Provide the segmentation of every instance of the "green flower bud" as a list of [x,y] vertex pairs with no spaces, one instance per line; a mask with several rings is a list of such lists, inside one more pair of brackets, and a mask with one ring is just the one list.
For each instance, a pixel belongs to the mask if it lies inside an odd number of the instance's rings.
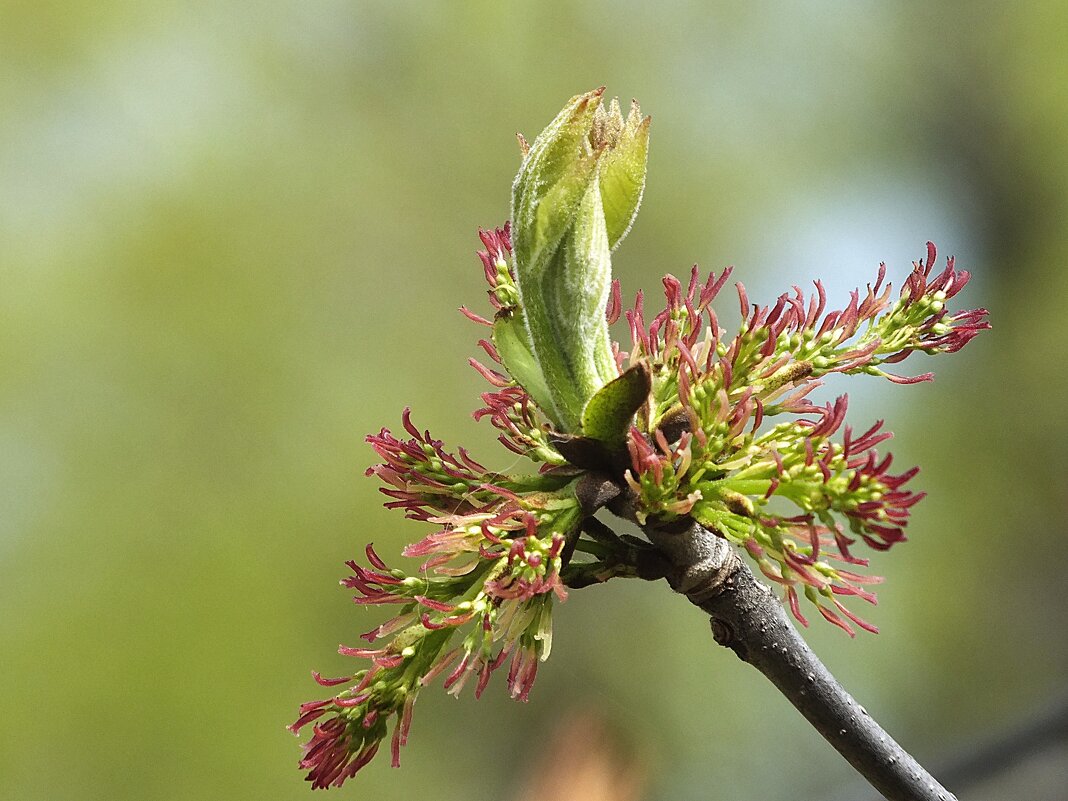
[[627,233],[637,212],[644,186],[649,122],[634,104],[625,121],[615,100],[607,110],[601,104],[603,88],[574,97],[528,148],[512,189],[512,236],[519,304],[512,314],[497,319],[494,339],[506,368],[531,394],[561,431],[581,434],[583,410],[592,396],[619,373],[612,353],[605,311],[612,280],[610,252]]

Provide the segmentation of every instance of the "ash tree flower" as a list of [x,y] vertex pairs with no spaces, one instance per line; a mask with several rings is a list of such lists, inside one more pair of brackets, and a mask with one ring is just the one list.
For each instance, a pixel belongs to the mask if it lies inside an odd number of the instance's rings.
[[423,560],[412,574],[389,568],[370,545],[365,548],[367,567],[352,559],[342,585],[355,591],[355,604],[393,606],[396,614],[361,636],[369,645],[339,647],[339,653],[369,662],[347,678],[315,680],[327,687],[347,686],[329,697],[304,704],[291,730],[313,727],[301,764],[315,789],[341,784],[374,757],[392,719],[391,762],[399,766],[399,748],[406,742],[414,704],[420,689],[441,675],[448,692],[456,695],[472,680],[476,697],[482,694],[493,672],[505,665],[511,697],[526,701],[541,661],[548,657],[551,646],[551,608],[554,600],[567,598],[561,575],[566,540],[574,535],[582,516],[575,490],[578,479],[566,473],[516,478],[489,472],[461,448],[453,455],[428,433],[415,428],[407,409],[402,417],[406,437],[399,438],[386,429],[367,438],[382,461],[367,470],[383,482],[388,507],[404,510],[407,517],[432,524],[436,529],[404,550],[404,556]]
[[[951,312],[949,303],[969,280],[951,259],[938,271],[932,243],[895,293],[881,264],[874,282],[850,294],[843,308],[831,309],[820,280],[808,294],[796,286],[767,305],[752,304],[742,284],[735,285],[742,323],[732,336],[721,327],[713,304],[725,289],[732,268],[703,277],[695,266],[685,282],[669,275],[663,279],[664,308],[649,313],[642,291],[624,311],[620,286],[611,278],[611,253],[628,233],[643,195],[650,120],[634,102],[627,117],[600,89],[574,97],[531,145],[521,138],[522,162],[512,188],[512,221],[479,233],[491,319],[463,307],[465,316],[489,330],[472,365],[490,385],[473,417],[492,423],[504,448],[541,466],[530,476],[497,472],[417,428],[406,408],[399,435],[385,429],[366,438],[380,460],[366,472],[380,481],[387,506],[432,529],[402,552],[419,563],[412,569],[390,568],[370,544],[341,581],[359,606],[388,606],[390,617],[338,652],[360,662],[348,677],[314,679],[330,692],[302,706],[291,730],[311,729],[300,764],[315,789],[341,785],[371,760],[387,737],[396,767],[420,690],[438,680],[454,696],[470,684],[477,698],[500,671],[512,697],[526,702],[552,641],[552,607],[573,589],[620,576],[663,577],[655,545],[616,534],[592,516],[603,507],[668,535],[694,522],[747,554],[804,626],[810,609],[853,636],[855,628],[878,631],[848,605],[876,601],[863,549],[886,550],[903,541],[911,510],[925,494],[912,488],[917,468],[899,470],[880,448],[891,436],[879,421],[859,432],[846,422],[847,396],[820,405],[809,398],[827,373],[868,374],[906,385],[931,379],[931,374],[901,375],[896,366],[911,354],[955,353],[988,326],[984,309]],[[612,342],[609,327],[624,317],[630,334],[625,343]]]

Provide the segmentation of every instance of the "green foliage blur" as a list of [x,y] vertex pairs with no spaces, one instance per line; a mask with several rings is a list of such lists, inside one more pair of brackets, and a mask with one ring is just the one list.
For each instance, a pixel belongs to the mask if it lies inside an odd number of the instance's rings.
[[[884,633],[852,640],[815,622],[808,639],[868,710],[931,768],[1063,696],[1068,668],[1064,567],[1068,560],[1068,343],[1063,322],[1068,291],[1068,63],[1066,3],[854,3],[422,2],[5,2],[0,17],[0,683],[7,744],[0,752],[2,799],[306,799],[291,723],[299,703],[319,696],[309,670],[339,675],[350,663],[334,651],[374,625],[374,614],[354,607],[336,581],[369,539],[389,561],[425,528],[382,510],[363,434],[397,424],[406,404],[419,424],[500,469],[513,465],[488,426],[470,420],[483,381],[464,364],[481,332],[455,312],[462,303],[485,312],[476,227],[503,223],[519,155],[513,132],[536,133],[571,95],[603,84],[653,115],[649,180],[638,224],[613,260],[628,298],[640,287],[655,296],[662,273],[737,266],[736,276],[761,303],[821,275],[838,300],[887,261],[896,285],[930,239],[975,277],[958,303],[991,308],[994,328],[955,357],[904,363],[913,372],[935,369],[935,383],[905,388],[862,378],[827,388],[851,393],[854,426],[887,416],[900,465],[923,465],[910,542],[873,561],[887,581],[868,616]],[[512,703],[497,678],[481,701],[448,699],[436,685],[421,696],[400,771],[381,758],[335,796],[348,798],[511,799],[565,714],[593,709],[648,770],[647,799],[824,798],[857,782],[849,768],[756,672],[710,642],[705,618],[662,586],[617,582],[572,593],[556,614],[556,642],[528,705]]]

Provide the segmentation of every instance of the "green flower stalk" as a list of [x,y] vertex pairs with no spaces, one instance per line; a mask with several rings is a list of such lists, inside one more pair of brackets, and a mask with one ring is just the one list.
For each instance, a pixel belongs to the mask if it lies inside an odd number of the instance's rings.
[[[404,412],[401,437],[385,429],[367,438],[381,461],[367,471],[382,482],[387,505],[434,529],[402,554],[422,561],[414,571],[390,568],[370,545],[342,582],[359,606],[390,606],[396,614],[363,635],[369,646],[341,646],[340,653],[367,662],[349,676],[332,679],[313,674],[330,696],[302,705],[293,732],[313,726],[301,763],[315,789],[340,785],[373,758],[392,727],[392,763],[397,766],[419,692],[437,679],[454,695],[472,682],[479,697],[497,669],[505,669],[511,697],[525,701],[551,648],[553,604],[573,589],[619,577],[668,578],[674,543],[696,529],[728,550],[736,545],[775,586],[796,619],[807,626],[802,602],[842,630],[878,630],[845,605],[850,599],[875,603],[861,548],[885,550],[902,541],[911,510],[924,496],[909,486],[918,468],[896,472],[878,447],[890,437],[880,421],[858,434],[846,423],[847,397],[818,405],[809,398],[827,373],[876,375],[904,385],[931,379],[930,373],[909,377],[886,370],[909,356],[956,352],[989,325],[984,308],[951,313],[947,305],[969,280],[950,260],[939,273],[932,243],[894,297],[882,265],[873,284],[852,293],[844,308],[829,311],[821,282],[807,295],[796,287],[767,305],[752,304],[742,284],[736,284],[742,324],[732,337],[720,325],[713,306],[732,270],[702,278],[695,266],[686,284],[670,275],[663,279],[665,307],[647,320],[643,293],[624,314],[620,286],[612,280],[610,256],[633,222],[644,188],[649,122],[634,105],[625,120],[614,100],[606,110],[601,89],[574,97],[526,150],[512,193],[513,222],[479,234],[493,320],[462,308],[468,318],[492,330],[479,344],[489,362],[470,361],[491,385],[474,417],[491,421],[506,449],[542,465],[533,476],[491,471],[462,448],[450,452]],[[641,525],[651,542],[617,535],[594,515],[604,507]],[[629,343],[612,343],[609,330],[622,315],[628,320]]]

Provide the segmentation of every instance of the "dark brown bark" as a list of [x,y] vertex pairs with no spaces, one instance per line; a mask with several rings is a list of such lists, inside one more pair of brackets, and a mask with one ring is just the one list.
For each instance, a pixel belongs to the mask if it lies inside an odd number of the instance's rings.
[[[741,560],[736,550],[724,540],[692,522],[673,531],[646,525],[642,528],[659,552],[656,566],[673,588],[710,616],[714,641],[732,650],[741,659],[761,671],[834,748],[889,801],[956,801],[954,797],[887,733],[842,686],[808,646],[788,618],[781,603]],[[616,512],[632,518],[621,504],[616,504]]]

